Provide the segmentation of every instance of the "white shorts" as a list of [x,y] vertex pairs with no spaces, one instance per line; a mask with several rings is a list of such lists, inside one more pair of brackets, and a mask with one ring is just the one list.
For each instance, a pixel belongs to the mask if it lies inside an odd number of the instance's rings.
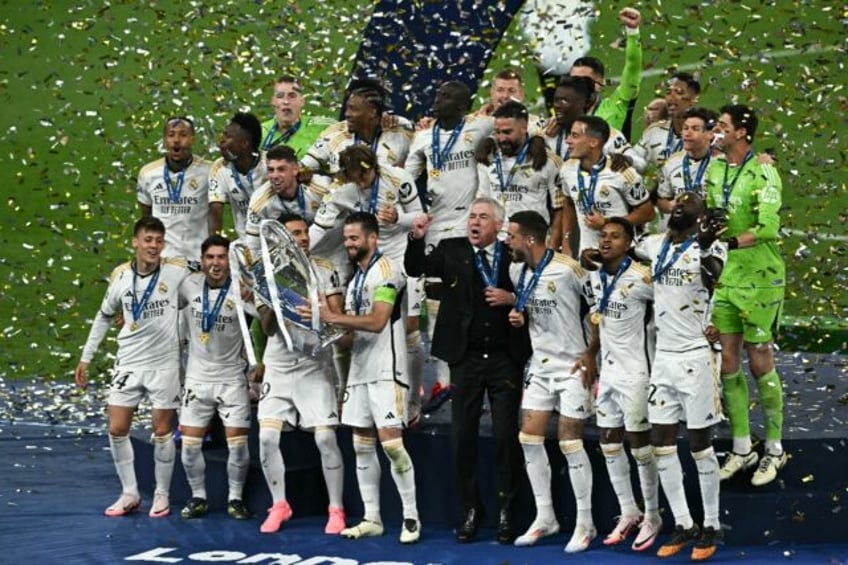
[[703,429],[719,423],[722,418],[719,372],[714,353],[708,346],[701,349],[680,353],[657,350],[651,374],[648,401],[649,421],[654,424],[676,424],[681,421],[687,421],[687,429]]
[[560,415],[574,419],[586,419],[592,415],[593,405],[590,391],[585,388],[578,372],[566,377],[550,378],[539,375],[531,375],[525,379],[521,406],[522,410],[531,410],[548,412],[557,411]]
[[136,407],[146,395],[154,409],[177,409],[180,405],[181,399],[180,370],[178,366],[170,369],[152,370],[116,369],[111,382],[108,398],[108,405],[127,407]]
[[261,390],[257,418],[260,422],[264,420],[279,420],[293,427],[308,429],[326,426],[338,426],[339,422],[333,367],[327,357],[314,358],[303,356],[281,364],[267,364]]
[[239,381],[233,380],[227,382],[213,383],[193,380],[190,376],[186,379],[182,396],[182,402],[179,419],[181,425],[185,426],[203,428],[207,426],[216,412],[226,428],[250,428],[250,404],[247,381],[243,376]]
[[405,426],[407,414],[406,408],[409,395],[409,389],[394,381],[385,380],[368,383],[348,385],[345,391],[341,422],[347,426],[359,428],[396,428]]
[[647,375],[637,376],[604,373],[598,382],[598,392],[595,402],[597,426],[601,428],[623,428],[629,432],[643,432],[649,430],[651,426],[648,420],[648,403],[649,379]]

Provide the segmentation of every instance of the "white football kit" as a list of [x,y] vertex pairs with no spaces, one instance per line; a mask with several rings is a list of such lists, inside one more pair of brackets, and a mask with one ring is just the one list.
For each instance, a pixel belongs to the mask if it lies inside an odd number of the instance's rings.
[[[545,267],[526,304],[526,313],[529,320],[529,330],[533,352],[525,371],[525,389],[522,399],[522,409],[550,412],[555,410],[564,416],[577,419],[587,419],[592,413],[592,400],[589,392],[583,385],[580,373],[572,373],[572,368],[587,346],[581,319],[581,302],[589,293],[586,273],[573,258],[554,252],[552,258]],[[510,267],[510,276],[518,295],[519,283],[523,277],[526,286],[532,278],[535,271],[525,267],[525,263],[513,263]]]
[[189,273],[182,260],[163,259],[158,269],[144,276],[137,274],[132,262],[124,263],[112,271],[108,287],[92,326],[80,360],[89,363],[110,327],[115,316],[122,316],[124,323],[117,336],[118,349],[108,401],[110,405],[135,407],[146,394],[155,409],[174,409],[180,405],[178,310],[178,291],[181,281]]
[[[703,332],[709,323],[710,297],[708,289],[703,285],[700,269],[700,251],[697,241],[691,240],[678,244],[672,244],[665,233],[649,236],[640,242],[636,249],[637,255],[651,262],[651,270],[654,280],[655,318],[657,330],[656,354],[651,372],[649,399],[649,418],[652,423],[673,425],[684,419],[689,429],[702,429],[718,423],[721,419],[718,366],[715,361],[715,355]],[[724,262],[726,258],[726,248],[717,241],[709,250],[709,254]]]

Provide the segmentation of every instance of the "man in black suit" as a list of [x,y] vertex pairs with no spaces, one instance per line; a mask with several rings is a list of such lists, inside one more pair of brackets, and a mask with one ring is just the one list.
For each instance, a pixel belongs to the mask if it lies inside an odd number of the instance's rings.
[[478,437],[479,422],[484,395],[487,391],[491,408],[496,454],[497,485],[500,506],[497,538],[500,543],[511,543],[515,537],[513,506],[523,468],[523,455],[517,438],[523,369],[531,351],[527,328],[514,328],[509,324],[508,316],[514,302],[513,286],[509,276],[510,252],[496,239],[504,220],[504,208],[493,198],[478,198],[470,206],[466,237],[443,239],[430,254],[425,256],[424,228],[413,227],[405,256],[405,267],[410,276],[438,277],[442,279],[441,303],[432,344],[432,354],[450,364],[451,382],[455,387],[452,404],[452,448],[464,520],[455,533],[459,542],[474,541],[484,512],[477,482]]

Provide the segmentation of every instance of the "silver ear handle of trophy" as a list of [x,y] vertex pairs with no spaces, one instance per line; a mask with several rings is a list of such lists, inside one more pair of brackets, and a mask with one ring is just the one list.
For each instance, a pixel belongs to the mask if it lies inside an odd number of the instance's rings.
[[275,269],[271,257],[270,247],[264,233],[263,227],[269,224],[280,224],[274,220],[263,220],[260,225],[261,258],[264,266],[264,273],[270,296],[274,312],[277,317],[279,330],[284,339],[286,346],[289,351],[294,351],[294,347],[292,339],[286,326],[286,322],[283,312],[283,305],[280,300],[274,276]]
[[258,364],[250,335],[244,310],[244,304],[241,295],[241,272],[237,248],[233,247],[229,251],[231,278],[233,289],[234,299],[237,317],[243,340],[243,342],[249,365],[254,366]]

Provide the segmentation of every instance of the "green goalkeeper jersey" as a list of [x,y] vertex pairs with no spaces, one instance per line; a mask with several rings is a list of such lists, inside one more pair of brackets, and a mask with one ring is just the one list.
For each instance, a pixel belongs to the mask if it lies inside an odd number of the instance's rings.
[[780,219],[779,215],[782,199],[782,183],[775,166],[758,164],[752,152],[740,167],[730,166],[723,156],[713,160],[708,170],[706,180],[706,203],[708,207],[721,207],[727,209],[728,227],[725,237],[735,237],[747,231],[756,236],[756,245],[730,250],[719,281],[721,286],[757,288],[785,287],[785,265],[778,246]]
[[639,31],[626,33],[625,56],[625,64],[617,86],[610,96],[602,95],[601,100],[593,114],[603,119],[613,128],[621,130],[626,119],[628,106],[631,99],[637,98],[640,90],[642,67],[642,51]]
[[262,123],[262,141],[261,150],[266,151],[277,145],[288,145],[294,150],[298,159],[302,158],[324,130],[335,123],[331,118],[308,116],[303,115],[297,125],[288,131],[281,131],[273,118]]

